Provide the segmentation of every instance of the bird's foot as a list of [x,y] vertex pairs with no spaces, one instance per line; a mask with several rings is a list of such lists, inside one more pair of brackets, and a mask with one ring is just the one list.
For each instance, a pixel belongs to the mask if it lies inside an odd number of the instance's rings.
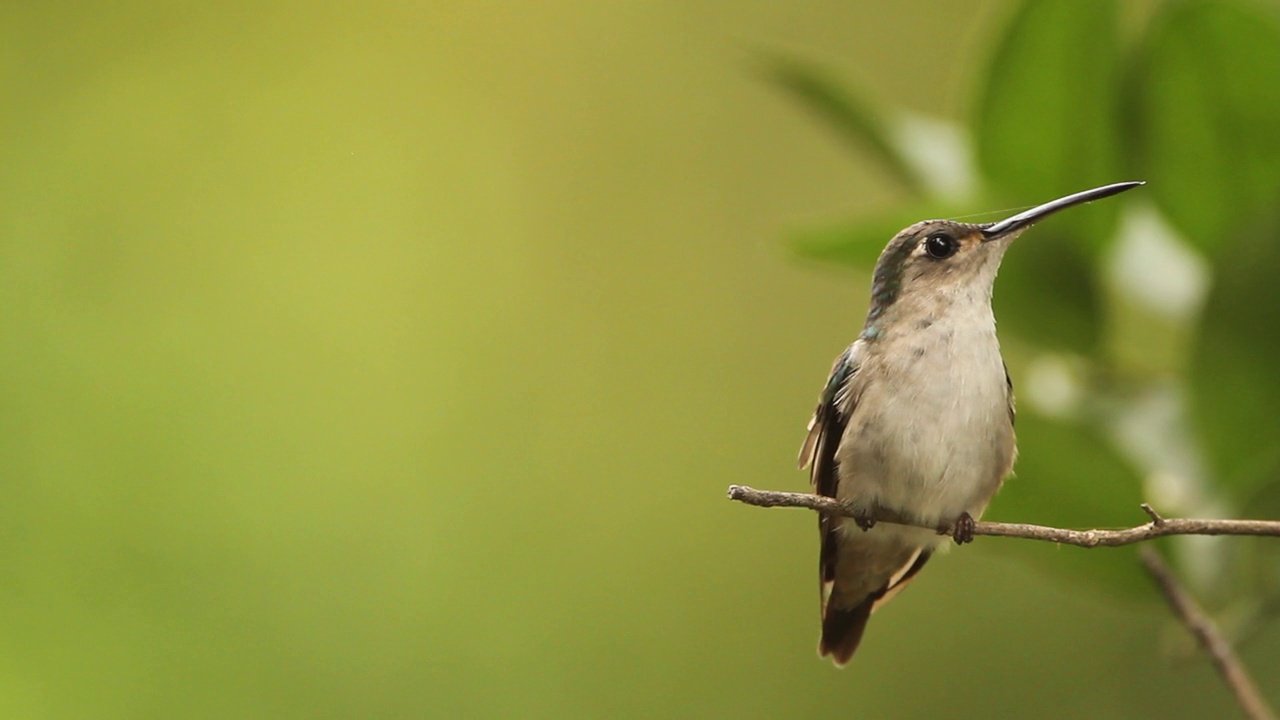
[[968,512],[963,512],[957,519],[952,527],[939,527],[938,533],[952,536],[957,545],[962,545],[971,542],[974,536],[973,534],[976,523],[972,517]]
[[855,511],[852,518],[856,525],[864,531],[868,531],[876,525],[877,519],[873,510],[860,510]]

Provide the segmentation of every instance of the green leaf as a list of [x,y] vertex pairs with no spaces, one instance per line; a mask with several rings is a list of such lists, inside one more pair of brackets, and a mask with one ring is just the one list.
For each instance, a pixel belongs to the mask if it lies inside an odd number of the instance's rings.
[[[1148,520],[1139,507],[1142,499],[1139,477],[1117,451],[1088,428],[1053,420],[1027,412],[1017,416],[1019,452],[1015,477],[1009,479],[984,518],[1078,529],[1126,527],[1141,524]],[[1074,548],[1024,540],[993,540],[984,541],[999,550],[1031,561],[1055,573],[1094,583],[1103,588],[1150,598],[1150,583],[1139,571],[1131,548]]]
[[[1118,40],[1117,3],[1112,0],[1045,0],[1023,3],[997,45],[980,102],[976,106],[975,127],[979,168],[994,190],[1011,202],[1032,205],[1092,187],[1135,178],[1120,177]],[[1111,238],[1120,204],[1111,201],[1063,214],[1051,222],[1087,250],[1098,252]]]
[[1200,339],[1195,348],[1190,376],[1193,414],[1218,487],[1239,502],[1253,495],[1260,487],[1280,480],[1280,372],[1277,365],[1280,351],[1280,243],[1280,229],[1275,225],[1246,232],[1234,243],[1231,262],[1220,264],[1206,305]]
[[832,79],[821,69],[792,58],[769,56],[764,60],[766,76],[778,86],[787,91],[826,122],[846,141],[858,149],[870,152],[890,174],[914,196],[922,196],[925,185],[917,175],[908,159],[901,154],[890,138],[880,114],[872,102]]
[[1208,252],[1226,248],[1228,240],[1269,208],[1275,208],[1280,190],[1280,41],[1280,27],[1274,15],[1248,3],[1180,2],[1163,4],[1140,51],[1135,78],[1138,123],[1135,138],[1139,145],[1143,174],[1162,211],[1195,245]]

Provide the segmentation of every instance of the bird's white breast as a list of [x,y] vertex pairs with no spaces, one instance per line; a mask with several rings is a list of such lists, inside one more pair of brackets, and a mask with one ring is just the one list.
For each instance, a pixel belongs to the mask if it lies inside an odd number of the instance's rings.
[[875,506],[908,515],[925,525],[951,523],[964,511],[978,518],[1012,465],[1014,449],[1013,429],[1009,411],[1009,391],[990,306],[985,303],[961,303],[934,319],[922,314],[911,326],[887,334],[862,348],[860,369],[851,388],[855,404],[838,452],[840,498],[868,509]]

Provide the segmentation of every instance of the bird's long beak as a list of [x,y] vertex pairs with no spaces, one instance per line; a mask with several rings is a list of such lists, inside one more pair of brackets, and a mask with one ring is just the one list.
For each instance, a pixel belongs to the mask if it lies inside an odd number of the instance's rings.
[[1043,204],[998,222],[993,223],[980,227],[985,242],[1008,236],[1028,227],[1042,219],[1061,210],[1114,195],[1144,184],[1143,181],[1112,184],[1072,194]]

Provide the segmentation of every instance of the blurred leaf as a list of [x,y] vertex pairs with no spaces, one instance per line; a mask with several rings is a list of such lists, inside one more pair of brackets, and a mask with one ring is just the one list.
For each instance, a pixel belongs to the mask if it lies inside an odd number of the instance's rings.
[[794,234],[789,243],[798,254],[806,257],[864,269],[873,268],[884,246],[893,235],[884,233],[889,224],[871,221],[863,223],[802,231]]
[[1276,371],[1280,352],[1280,284],[1280,232],[1274,226],[1266,231],[1244,232],[1233,246],[1231,262],[1221,264],[1206,305],[1201,338],[1195,349],[1190,376],[1194,417],[1218,485],[1240,503],[1265,485],[1280,480],[1280,374]]
[[[1240,574],[1239,581],[1252,591],[1255,596],[1262,598],[1267,610],[1275,614],[1280,614],[1280,544],[1273,539],[1264,537],[1255,539],[1238,538],[1244,558],[1244,571]],[[1272,477],[1244,506],[1240,517],[1262,519],[1280,519],[1280,477]]]
[[870,101],[833,80],[821,69],[792,58],[773,56],[765,58],[766,74],[776,84],[789,92],[828,123],[843,139],[859,149],[870,151],[886,170],[914,196],[923,195],[924,186],[908,159],[901,154],[891,139],[881,115]]
[[[1011,478],[993,503],[985,519],[1081,529],[1134,526],[1148,521],[1139,506],[1142,500],[1139,477],[1116,450],[1089,429],[1025,412],[1017,418],[1019,453],[1015,477]],[[1088,581],[1111,590],[1150,597],[1150,582],[1139,572],[1131,548],[1082,549],[1023,540],[991,540],[988,544],[1039,564],[1052,571]]]
[[[1280,519],[1280,475],[1272,477],[1260,487],[1258,491],[1247,501],[1240,516],[1245,518],[1268,519]],[[1273,569],[1278,573],[1276,578],[1280,578],[1280,564]],[[1280,552],[1280,547],[1275,548]]]
[[1000,329],[1043,348],[1089,355],[1096,348],[1101,324],[1099,296],[1095,288],[1095,275],[1088,259],[1078,246],[1046,228],[1032,228],[1024,238],[1017,239],[1004,258],[994,293],[993,304]]
[[1280,28],[1271,13],[1244,3],[1181,2],[1164,4],[1141,50],[1137,68],[1137,134],[1143,174],[1163,212],[1196,245],[1207,252],[1220,248],[1226,239],[1249,222],[1260,209],[1275,206],[1280,181]]
[[803,231],[794,235],[788,242],[796,252],[805,257],[865,269],[873,268],[885,246],[899,231],[922,220],[957,217],[959,213],[956,208],[933,202],[908,204],[876,216],[829,228]]
[[[1118,117],[1118,61],[1117,4],[1112,0],[1049,0],[1024,3],[1009,25],[994,54],[975,120],[978,161],[984,175],[1001,196],[1019,203],[1034,204],[1088,188],[1133,178],[1120,177]],[[1111,239],[1119,205],[1109,201],[1086,209],[1077,209],[1054,221],[1076,242],[1096,253]]]

